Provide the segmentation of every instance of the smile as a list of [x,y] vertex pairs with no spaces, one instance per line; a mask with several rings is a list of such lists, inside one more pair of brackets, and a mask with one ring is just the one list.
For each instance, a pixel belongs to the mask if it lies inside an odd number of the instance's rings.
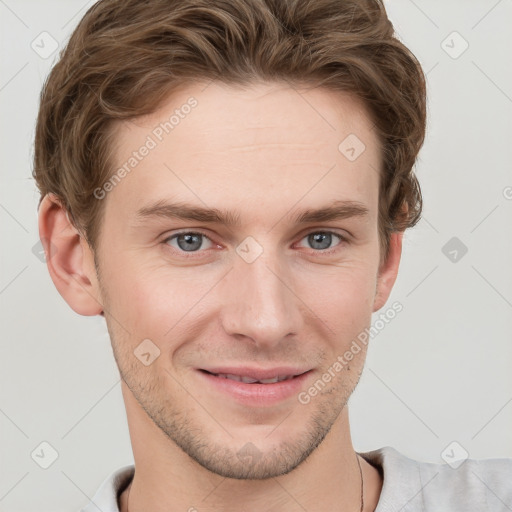
[[228,397],[229,401],[233,401],[247,407],[269,407],[278,404],[295,397],[304,389],[313,370],[287,367],[282,367],[264,370],[246,367],[219,368],[197,369],[196,373],[202,379],[205,386],[205,392]]
[[276,376],[271,378],[263,379],[255,379],[251,377],[243,375],[227,374],[218,373],[220,374],[211,373],[217,377],[229,379],[250,384],[257,383],[269,384],[291,379],[295,377],[295,375]]

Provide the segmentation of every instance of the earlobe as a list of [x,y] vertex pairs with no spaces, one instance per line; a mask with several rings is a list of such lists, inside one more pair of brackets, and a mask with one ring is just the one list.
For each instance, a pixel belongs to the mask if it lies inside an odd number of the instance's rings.
[[401,257],[403,236],[404,231],[393,233],[390,238],[390,243],[387,258],[382,264],[378,271],[376,292],[374,300],[373,312],[375,312],[382,308],[387,301],[397,277]]
[[52,280],[60,294],[72,309],[81,315],[90,316],[101,314],[103,308],[93,261],[92,252],[87,243],[70,221],[66,211],[57,197],[53,194],[47,194],[43,199],[39,207],[39,235],[45,251],[47,266]]

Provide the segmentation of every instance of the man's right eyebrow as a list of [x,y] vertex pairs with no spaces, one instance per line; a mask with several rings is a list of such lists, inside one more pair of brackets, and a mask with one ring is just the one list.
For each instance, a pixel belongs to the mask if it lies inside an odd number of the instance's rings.
[[[163,218],[221,224],[230,227],[240,227],[240,214],[234,211],[203,207],[183,202],[173,203],[162,199],[141,208],[136,213],[136,219],[140,221],[151,218]],[[290,220],[295,224],[303,224],[341,220],[353,217],[365,217],[370,213],[367,206],[357,201],[337,200],[321,208],[303,210],[293,215]]]

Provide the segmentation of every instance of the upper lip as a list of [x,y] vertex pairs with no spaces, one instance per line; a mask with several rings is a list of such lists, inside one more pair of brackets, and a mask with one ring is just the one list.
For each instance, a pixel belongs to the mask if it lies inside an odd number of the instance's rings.
[[286,366],[282,366],[264,369],[265,368],[243,367],[231,367],[221,366],[217,367],[199,368],[201,370],[205,370],[210,373],[221,374],[228,374],[249,377],[256,380],[269,379],[276,377],[291,376],[296,376],[311,370],[309,369],[303,369],[295,367]]

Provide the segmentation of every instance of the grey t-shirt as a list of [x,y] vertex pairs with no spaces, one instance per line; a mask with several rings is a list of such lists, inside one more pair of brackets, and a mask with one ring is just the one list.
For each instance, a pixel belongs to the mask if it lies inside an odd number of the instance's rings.
[[[427,463],[410,459],[391,447],[387,446],[373,451],[357,453],[380,471],[383,478],[383,485],[376,512],[512,512],[512,458],[479,459],[468,459],[455,469],[455,465]],[[134,475],[134,465],[129,465],[117,470],[103,482],[90,503],[80,512],[119,512],[118,495],[128,486]]]

